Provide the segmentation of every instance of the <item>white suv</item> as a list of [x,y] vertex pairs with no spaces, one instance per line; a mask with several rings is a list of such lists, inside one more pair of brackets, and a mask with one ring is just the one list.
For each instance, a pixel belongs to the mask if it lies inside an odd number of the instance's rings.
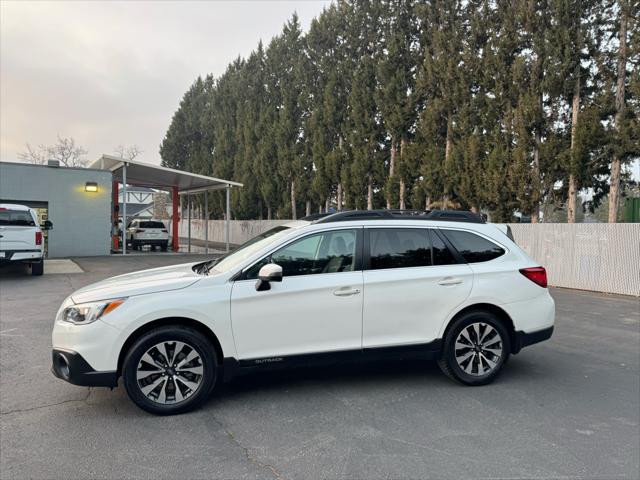
[[[43,274],[44,268],[44,256],[43,233],[41,228],[38,224],[37,216],[34,210],[24,205],[12,204],[0,204],[0,265],[19,262],[29,264],[31,268],[32,275],[39,276]],[[50,229],[52,224],[48,219],[42,229]]]
[[554,303],[546,287],[546,271],[531,259],[496,225],[488,224],[469,212],[401,212],[383,211],[342,212],[310,221],[297,221],[266,231],[223,258],[208,262],[159,268],[115,277],[80,289],[65,300],[57,314],[53,334],[53,374],[76,385],[115,387],[120,376],[131,399],[141,408],[160,415],[192,410],[209,396],[216,382],[263,368],[409,355],[437,360],[446,375],[466,385],[482,385],[494,380],[509,356],[525,346],[550,338],[554,323]]
[[167,251],[169,239],[168,229],[163,222],[159,220],[136,219],[129,223],[127,230],[127,240],[133,249],[142,249],[143,245],[148,245],[152,247],[160,247],[162,251]]

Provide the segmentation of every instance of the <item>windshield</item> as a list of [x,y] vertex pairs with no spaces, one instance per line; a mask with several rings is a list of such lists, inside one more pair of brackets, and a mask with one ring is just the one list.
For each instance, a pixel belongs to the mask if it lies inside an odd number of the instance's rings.
[[214,271],[220,273],[226,272],[233,269],[250,257],[255,253],[285,235],[290,228],[286,226],[277,226],[257,236],[246,242],[232,252],[218,259],[210,261],[205,265],[205,269]]

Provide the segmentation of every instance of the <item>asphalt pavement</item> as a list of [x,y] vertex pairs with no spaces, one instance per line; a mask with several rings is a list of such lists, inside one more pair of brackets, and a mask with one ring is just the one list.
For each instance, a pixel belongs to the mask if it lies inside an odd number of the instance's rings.
[[85,273],[26,276],[22,270],[0,270],[0,479],[46,478],[265,479],[341,478],[528,479],[640,479],[640,299],[552,288],[557,307],[556,331],[550,341],[529,347],[510,359],[498,381],[486,387],[464,387],[449,381],[432,362],[398,362],[297,370],[242,377],[220,388],[202,409],[181,416],[157,417],[141,411],[129,401],[123,388],[109,389],[75,387],[53,377],[50,371],[50,335],[54,316],[62,300],[76,288],[107,277],[140,269],[206,258],[179,254],[75,259]]

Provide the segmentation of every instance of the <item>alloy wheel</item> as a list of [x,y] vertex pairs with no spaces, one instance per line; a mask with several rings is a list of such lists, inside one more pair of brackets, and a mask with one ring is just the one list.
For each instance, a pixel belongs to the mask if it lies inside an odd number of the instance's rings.
[[487,323],[481,322],[477,322],[464,327],[460,332],[455,343],[455,356],[458,366],[467,374],[475,376],[481,376],[489,374],[498,366],[503,355],[503,342],[499,331]]
[[138,363],[136,374],[137,383],[140,390],[147,398],[156,403],[163,404],[176,404],[184,401],[195,393],[202,384],[204,376],[204,368],[201,356],[195,348],[188,344],[180,341],[163,341],[148,349],[141,357]]

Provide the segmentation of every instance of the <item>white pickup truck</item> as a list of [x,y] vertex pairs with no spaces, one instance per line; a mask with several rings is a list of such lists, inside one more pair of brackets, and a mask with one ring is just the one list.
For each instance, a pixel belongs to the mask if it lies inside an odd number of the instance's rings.
[[37,276],[42,275],[44,270],[44,247],[43,230],[48,230],[52,228],[51,222],[47,219],[41,228],[38,224],[36,212],[27,206],[15,204],[0,204],[0,265],[19,262],[30,264],[32,275]]

